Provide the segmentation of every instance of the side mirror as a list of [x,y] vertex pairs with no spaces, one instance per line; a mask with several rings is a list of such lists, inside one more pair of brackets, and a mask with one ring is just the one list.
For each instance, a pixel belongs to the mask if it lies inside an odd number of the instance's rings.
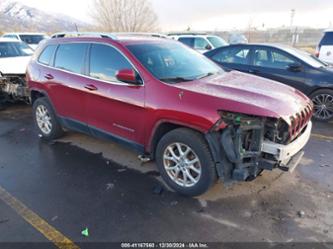
[[117,72],[116,75],[117,80],[121,81],[122,82],[133,84],[138,84],[142,83],[137,79],[137,74],[135,70],[131,69],[122,69]]
[[207,44],[205,48],[207,50],[211,50],[212,48],[212,46],[208,44]]
[[294,72],[298,72],[302,71],[302,66],[301,64],[296,62],[297,63],[292,63],[288,65],[288,70]]

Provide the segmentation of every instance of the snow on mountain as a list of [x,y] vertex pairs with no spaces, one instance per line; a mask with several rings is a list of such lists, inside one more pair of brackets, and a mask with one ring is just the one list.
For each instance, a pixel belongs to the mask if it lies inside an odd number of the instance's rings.
[[77,25],[79,29],[83,27],[88,27],[89,25],[85,23],[68,16],[62,14],[48,13],[43,11],[23,4],[19,2],[13,1],[0,1],[0,32],[28,31],[45,32],[71,31],[75,31]]

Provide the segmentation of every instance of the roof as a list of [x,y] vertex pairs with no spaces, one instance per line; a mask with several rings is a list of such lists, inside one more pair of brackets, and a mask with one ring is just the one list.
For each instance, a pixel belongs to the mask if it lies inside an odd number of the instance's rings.
[[19,42],[17,43],[22,42],[16,39],[10,38],[6,38],[0,37],[0,42]]
[[5,35],[46,35],[45,33],[41,33],[27,32],[9,32],[7,33],[2,34]]
[[329,32],[333,32],[333,28],[328,29],[324,30],[325,33]]

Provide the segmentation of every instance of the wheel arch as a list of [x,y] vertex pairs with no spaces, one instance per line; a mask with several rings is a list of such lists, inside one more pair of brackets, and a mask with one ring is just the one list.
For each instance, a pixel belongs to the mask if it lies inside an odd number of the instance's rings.
[[184,128],[195,131],[201,133],[205,138],[205,130],[201,128],[193,126],[190,126],[176,121],[166,120],[162,120],[156,124],[150,136],[150,138],[148,142],[147,151],[152,159],[156,158],[155,157],[155,153],[157,145],[160,140],[164,135],[173,130],[180,128]]

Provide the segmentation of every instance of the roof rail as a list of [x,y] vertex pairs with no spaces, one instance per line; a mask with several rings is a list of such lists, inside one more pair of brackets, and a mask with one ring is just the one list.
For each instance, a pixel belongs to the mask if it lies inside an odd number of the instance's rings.
[[132,32],[123,32],[113,33],[93,32],[60,32],[52,35],[51,38],[57,38],[76,37],[91,37],[110,38],[116,41],[118,36],[144,36],[162,38],[167,38],[167,36],[163,34],[158,33]]
[[110,38],[116,40],[117,38],[117,36],[115,34],[111,33],[90,32],[60,32],[52,35],[51,38],[58,38],[75,37],[95,37],[106,38]]
[[207,33],[203,32],[172,32],[167,34],[168,36],[172,36],[187,35],[194,35],[192,36],[197,35],[207,35]]

